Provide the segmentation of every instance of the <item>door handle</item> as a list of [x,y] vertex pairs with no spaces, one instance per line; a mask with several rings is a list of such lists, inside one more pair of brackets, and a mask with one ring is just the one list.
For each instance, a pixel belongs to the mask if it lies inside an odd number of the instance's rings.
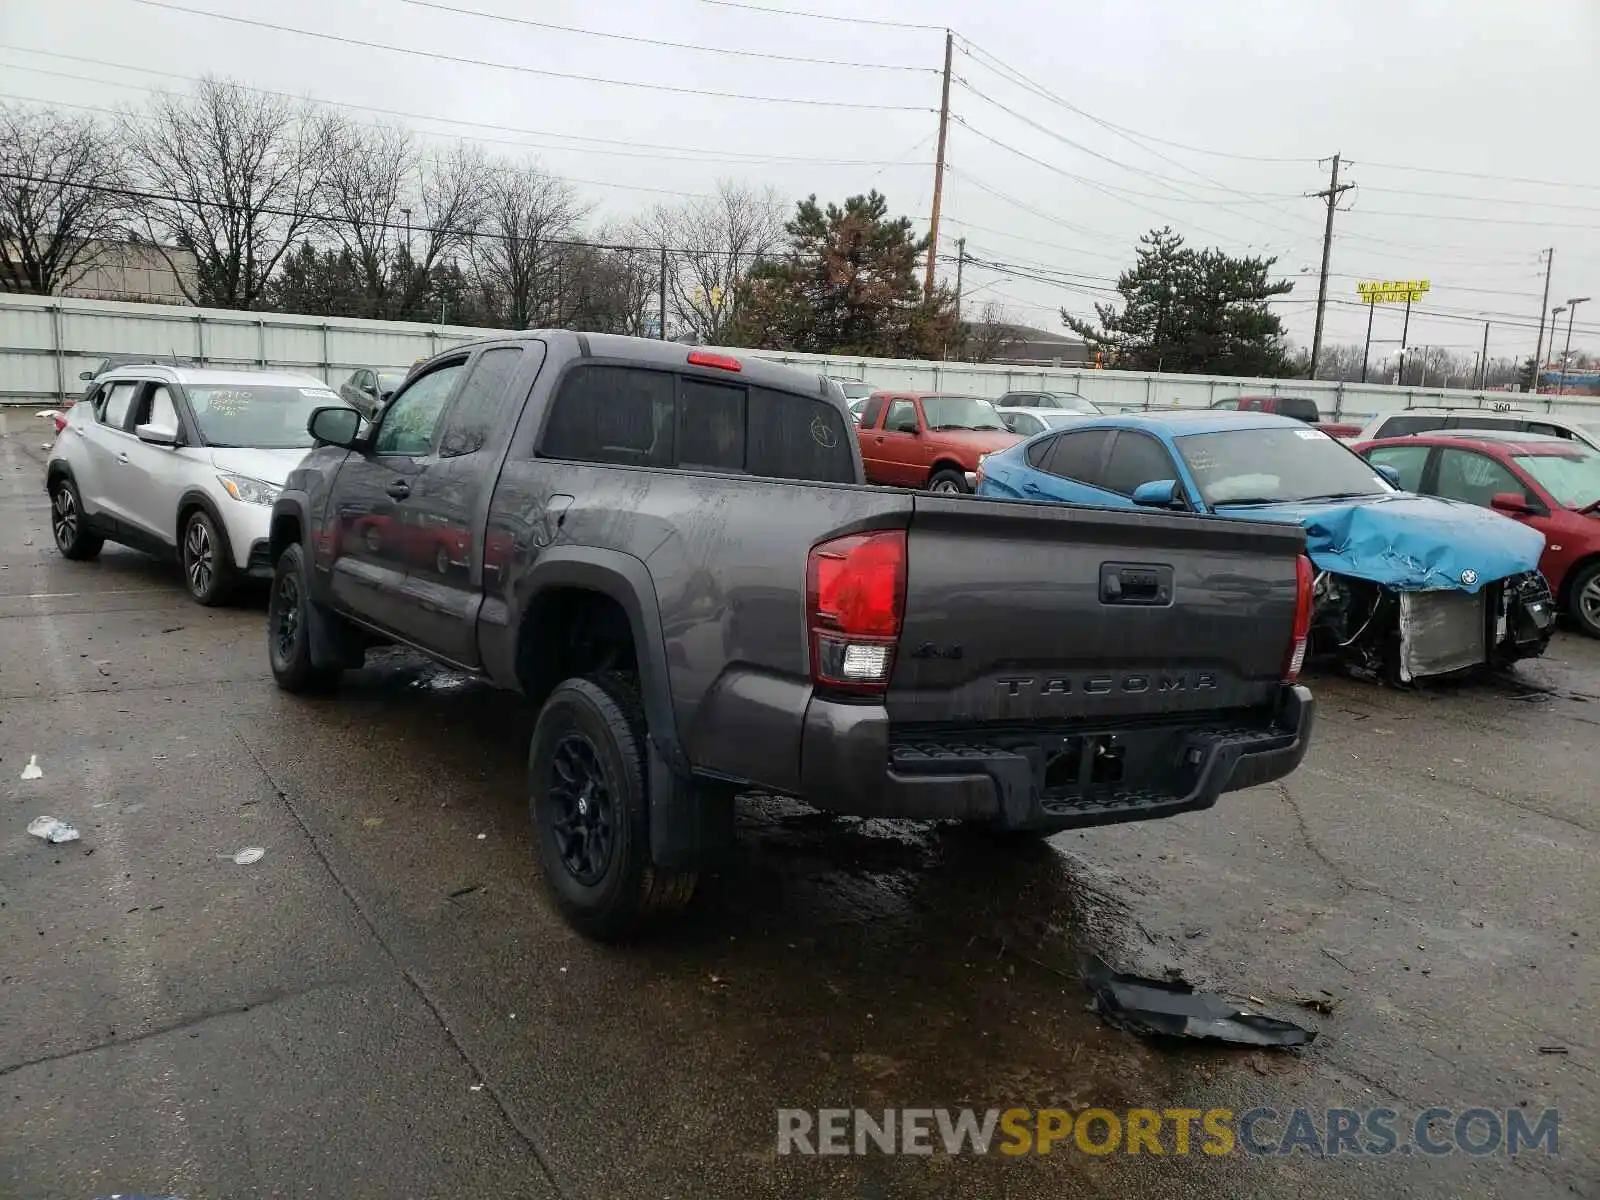
[[396,480],[386,487],[386,493],[395,500],[402,500],[408,497],[410,493],[409,483],[404,480]]
[[120,452],[117,456],[117,462],[124,464],[128,464],[130,461],[128,454],[124,452]]

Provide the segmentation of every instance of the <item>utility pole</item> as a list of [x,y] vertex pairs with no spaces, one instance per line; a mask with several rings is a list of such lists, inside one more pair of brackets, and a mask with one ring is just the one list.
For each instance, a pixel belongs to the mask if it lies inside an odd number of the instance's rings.
[[1352,184],[1339,184],[1340,153],[1336,153],[1332,158],[1329,187],[1312,195],[1324,199],[1326,206],[1326,218],[1318,296],[1310,363],[1309,378],[1316,379],[1322,341],[1335,210],[1338,200],[1343,193],[1351,189]]
[[1478,389],[1482,391],[1486,388],[1487,358],[1487,353],[1490,329],[1490,322],[1486,321],[1484,325],[1484,335],[1480,359]]
[[1406,361],[1409,324],[1409,318],[1411,314],[1411,296],[1408,294],[1403,325],[1403,329],[1399,357],[1399,368],[1396,380],[1396,386],[1404,386],[1404,372]]
[[957,239],[958,257],[955,293],[955,314],[958,327],[961,323],[961,303],[962,297],[965,251],[965,237]]
[[[1546,261],[1546,273],[1543,298],[1541,304],[1540,323],[1533,365],[1532,392],[1538,393],[1542,363],[1545,314],[1548,307],[1554,247],[1541,251],[1541,255]],[[1551,336],[1551,346],[1554,341],[1554,326],[1552,321]]]
[[658,313],[659,321],[658,338],[665,341],[667,336],[666,326],[668,252],[664,246],[660,249],[659,292],[659,308]]
[[1363,384],[1367,382],[1367,371],[1371,340],[1371,335],[1376,304],[1374,300],[1369,299],[1369,316],[1364,344],[1361,380]]
[[925,299],[931,299],[934,283],[938,244],[947,135],[953,48],[953,34],[947,30],[944,59],[942,92],[930,224],[930,231],[924,285]]

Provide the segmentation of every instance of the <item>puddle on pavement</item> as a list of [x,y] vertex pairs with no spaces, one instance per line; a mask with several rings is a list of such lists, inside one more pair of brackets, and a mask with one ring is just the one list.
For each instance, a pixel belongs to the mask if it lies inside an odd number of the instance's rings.
[[[1183,1077],[1250,1068],[1236,1055],[1191,1049],[1168,1051],[1107,1027],[1091,1013],[1079,966],[1091,952],[1126,970],[1156,974],[1179,963],[1179,950],[1153,946],[1112,886],[1097,882],[1070,854],[1076,834],[1057,835],[1067,853],[1043,839],[1002,839],[960,825],[836,817],[780,797],[752,794],[739,800],[737,851],[723,869],[706,877],[686,918],[654,938],[633,945],[607,973],[669,988],[679,999],[654,1017],[667,1037],[711,1037],[760,1063],[766,1089],[800,1103],[941,1103],[1128,1106],[1187,1088]],[[341,691],[341,703],[374,756],[415,755],[477,764],[476,804],[506,809],[506,826],[531,843],[522,814],[522,770],[534,714],[518,699],[407,654],[380,652]],[[515,913],[485,913],[503,937]]]

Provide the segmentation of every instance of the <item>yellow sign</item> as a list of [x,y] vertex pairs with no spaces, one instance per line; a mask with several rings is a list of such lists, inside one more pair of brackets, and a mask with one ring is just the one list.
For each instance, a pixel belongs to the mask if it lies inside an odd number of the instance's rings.
[[1421,301],[1430,288],[1430,281],[1425,280],[1393,280],[1358,282],[1357,290],[1363,301],[1369,304],[1401,304]]

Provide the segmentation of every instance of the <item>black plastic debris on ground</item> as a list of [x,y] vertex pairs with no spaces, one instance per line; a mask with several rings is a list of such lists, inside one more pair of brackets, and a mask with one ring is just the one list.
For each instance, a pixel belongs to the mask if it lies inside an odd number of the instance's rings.
[[1097,1010],[1110,1024],[1138,1035],[1217,1040],[1235,1044],[1265,1047],[1293,1047],[1311,1044],[1317,1033],[1292,1023],[1260,1014],[1218,995],[1198,993],[1184,980],[1163,981],[1117,972],[1096,958],[1090,962],[1085,974]]

